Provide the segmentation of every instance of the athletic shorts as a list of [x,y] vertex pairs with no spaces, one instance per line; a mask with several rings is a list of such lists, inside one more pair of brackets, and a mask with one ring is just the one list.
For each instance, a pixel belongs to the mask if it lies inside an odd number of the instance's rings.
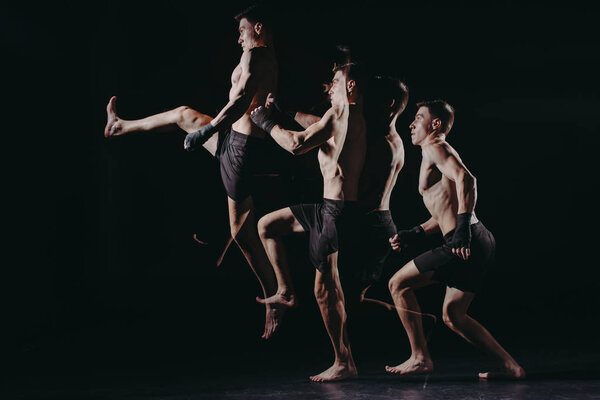
[[256,167],[258,155],[265,140],[263,139],[242,134],[230,128],[219,133],[218,149],[215,156],[219,160],[221,177],[228,197],[238,202],[245,200],[251,193],[253,175]]
[[323,273],[329,272],[330,265],[327,261],[328,256],[338,251],[340,239],[347,238],[352,231],[348,227],[349,223],[353,220],[352,215],[355,208],[354,202],[345,202],[342,200],[323,199],[323,203],[313,204],[302,204],[291,206],[290,209],[303,228],[309,235],[309,257],[311,262],[316,269]]
[[462,291],[476,293],[482,285],[485,274],[494,257],[495,251],[495,240],[493,236],[480,221],[471,225],[472,238],[470,248],[472,255],[465,261],[452,253],[451,246],[454,230],[443,236],[444,244],[420,255],[413,260],[419,272],[424,273],[430,271],[434,272],[432,279],[443,283],[450,287],[454,287]]

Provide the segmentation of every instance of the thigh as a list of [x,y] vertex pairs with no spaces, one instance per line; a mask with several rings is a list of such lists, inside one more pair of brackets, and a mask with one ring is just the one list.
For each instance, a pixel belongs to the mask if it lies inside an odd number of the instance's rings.
[[440,283],[433,279],[434,272],[430,271],[421,273],[417,268],[413,260],[411,260],[399,270],[394,274],[390,281],[391,282],[393,281],[402,282],[402,286],[410,287],[414,289],[427,286],[433,284]]
[[475,293],[463,291],[459,289],[452,287],[447,287],[446,290],[443,307],[444,314],[448,314],[450,312],[454,314],[462,315],[466,314],[469,307],[475,296]]
[[259,226],[266,231],[267,236],[283,236],[295,233],[302,233],[306,231],[304,229],[289,207],[288,207],[272,212],[263,216],[259,222]]

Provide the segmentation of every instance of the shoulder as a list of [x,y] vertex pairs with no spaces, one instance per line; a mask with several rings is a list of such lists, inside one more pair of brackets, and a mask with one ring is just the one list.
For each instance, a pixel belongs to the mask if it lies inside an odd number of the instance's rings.
[[445,159],[454,153],[452,148],[445,140],[437,139],[432,142],[422,147],[422,152],[423,156],[433,161],[440,161]]

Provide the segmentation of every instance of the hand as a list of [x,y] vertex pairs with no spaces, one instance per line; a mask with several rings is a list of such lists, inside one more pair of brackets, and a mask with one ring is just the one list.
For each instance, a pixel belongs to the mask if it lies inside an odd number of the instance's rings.
[[425,233],[423,228],[419,225],[409,230],[404,230],[398,231],[398,233],[391,238],[389,240],[393,250],[396,251],[401,251],[402,248],[406,248],[409,244],[414,243],[425,237]]
[[401,251],[403,247],[399,239],[399,235],[397,234],[396,233],[393,237],[389,238],[389,240],[392,250],[395,251],[399,252]]
[[252,111],[250,116],[252,120],[256,125],[270,135],[271,130],[276,124],[271,118],[271,112],[264,107],[263,106],[259,106]]
[[201,146],[216,132],[216,128],[209,122],[200,129],[200,130],[193,132],[187,134],[184,140],[184,149],[188,151],[192,151]]
[[457,221],[455,230],[453,236],[451,245],[452,249],[452,253],[457,256],[464,260],[468,259],[471,253],[470,249],[471,235],[470,225],[471,213],[464,213],[457,216]]

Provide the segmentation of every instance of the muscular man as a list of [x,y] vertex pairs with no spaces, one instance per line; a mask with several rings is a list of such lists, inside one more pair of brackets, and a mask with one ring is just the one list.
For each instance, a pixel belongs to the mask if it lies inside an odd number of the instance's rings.
[[[470,173],[456,151],[445,140],[454,122],[454,110],[449,104],[441,100],[417,103],[418,110],[414,120],[410,125],[412,143],[421,147],[422,157],[419,180],[419,191],[422,195],[424,203],[432,216],[429,220],[412,229],[400,232],[390,239],[392,248],[398,251],[420,237],[439,231],[444,235],[444,244],[422,254],[406,264],[390,279],[389,288],[411,346],[411,356],[407,361],[394,367],[385,366],[388,372],[402,374],[426,373],[433,370],[433,364],[423,332],[420,309],[414,293],[414,289],[441,282],[447,286],[443,307],[443,320],[448,327],[470,343],[495,356],[501,364],[500,376],[518,379],[525,377],[525,372],[484,327],[466,313],[483,280],[484,274],[494,255],[495,247],[494,237],[476,217],[474,211],[477,194],[475,177]],[[498,375],[489,372],[478,374],[481,379],[491,378]]]
[[[232,86],[229,93],[229,101],[214,118],[184,106],[139,120],[123,120],[117,116],[115,108],[116,97],[111,98],[107,107],[108,120],[104,136],[109,137],[139,132],[180,128],[187,133],[184,143],[184,148],[190,151],[202,146],[219,160],[221,176],[227,194],[231,235],[237,243],[258,279],[265,297],[275,294],[277,290],[277,282],[284,282],[284,277],[274,273],[259,237],[256,227],[250,181],[259,151],[263,144],[265,133],[251,122],[250,111],[265,102],[268,93],[276,91],[277,75],[277,62],[271,45],[272,37],[264,11],[255,5],[235,17],[239,24],[239,42],[243,51],[240,61],[232,73]],[[266,320],[263,338],[268,339],[278,327],[285,307],[295,304],[293,299],[288,298],[285,305],[273,302],[266,305]]]
[[[323,202],[319,204],[301,204],[279,210],[266,215],[260,219],[258,226],[260,236],[275,270],[287,271],[288,267],[282,242],[282,236],[298,233],[309,233],[309,257],[316,270],[314,292],[325,326],[333,345],[335,357],[334,365],[321,373],[309,378],[314,381],[334,381],[356,376],[357,372],[352,355],[346,329],[345,303],[338,271],[338,235],[342,236],[348,232],[347,226],[355,217],[353,213],[358,194],[358,181],[363,167],[366,147],[366,129],[360,101],[361,95],[357,76],[362,72],[356,63],[333,68],[335,73],[329,91],[332,106],[319,120],[300,132],[296,132],[283,129],[272,121],[267,110],[261,107],[251,113],[253,121],[267,131],[280,146],[293,154],[302,154],[314,148],[319,147],[318,159],[324,183],[323,192]],[[286,293],[278,294],[262,301],[267,304],[272,301],[282,302],[280,297]]]
[[396,123],[399,116],[404,110],[408,101],[408,88],[402,81],[387,77],[376,77],[370,82],[365,104],[367,123],[367,150],[366,159],[359,186],[359,202],[361,210],[366,212],[360,219],[360,244],[339,253],[343,267],[342,280],[347,301],[354,307],[360,302],[381,304],[392,311],[393,306],[373,299],[366,298],[365,294],[369,287],[380,279],[384,263],[391,250],[388,239],[396,234],[396,227],[391,216],[390,207],[390,198],[399,173],[404,164],[404,148],[403,143],[396,129]]

